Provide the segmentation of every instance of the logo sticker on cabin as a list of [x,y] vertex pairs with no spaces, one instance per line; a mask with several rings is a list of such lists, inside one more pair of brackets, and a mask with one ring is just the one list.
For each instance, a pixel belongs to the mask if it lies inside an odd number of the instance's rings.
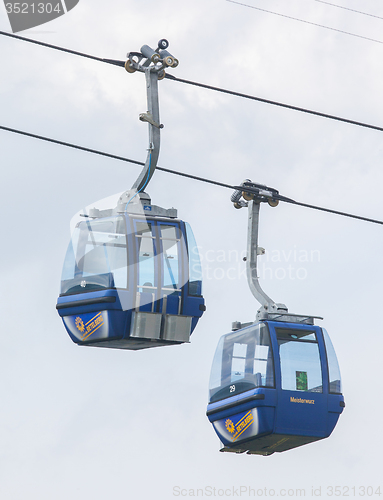
[[95,312],[80,314],[73,316],[67,316],[63,318],[65,324],[72,335],[78,340],[82,342],[85,341],[92,341],[102,339],[108,337],[108,320],[107,311],[103,311],[99,312]]
[[246,413],[246,414],[235,423],[229,418],[225,420],[225,426],[227,430],[230,434],[233,442],[237,440],[254,422],[254,417],[251,410]]
[[33,1],[29,0],[25,1],[4,0],[6,10],[11,26],[13,34],[14,33],[26,30],[46,23],[64,15],[74,8],[79,2],[79,0],[41,0]]
[[212,423],[220,439],[225,445],[229,445],[233,443],[237,443],[255,436],[260,432],[264,432],[262,424],[259,420],[258,409],[254,407],[253,409],[235,414],[225,418],[214,421]]
[[[83,341],[90,337],[97,330],[104,325],[104,320],[101,312],[97,314],[91,319],[91,320],[84,324],[80,325],[81,327],[82,325],[82,339]],[[78,327],[76,322],[76,324],[77,328],[81,331],[79,326]]]
[[76,317],[75,322],[75,324],[77,328],[80,332],[82,334],[84,332],[85,328],[84,322],[83,321],[80,317]]

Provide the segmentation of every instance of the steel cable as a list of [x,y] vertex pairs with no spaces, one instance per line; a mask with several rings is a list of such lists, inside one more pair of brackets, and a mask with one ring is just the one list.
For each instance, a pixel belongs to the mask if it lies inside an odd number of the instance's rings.
[[[156,170],[162,171],[176,175],[223,187],[233,190],[244,190],[259,196],[259,190],[269,190],[272,194],[272,198],[279,200],[283,202],[316,210],[356,219],[373,223],[383,225],[383,221],[335,210],[296,201],[290,198],[285,197],[279,194],[277,190],[260,184],[253,183],[253,187],[232,185],[182,172],[157,166]],[[0,126],[0,129],[6,131],[45,141],[64,146],[84,151],[142,166],[146,163],[135,160],[89,148],[58,140],[4,126]]]

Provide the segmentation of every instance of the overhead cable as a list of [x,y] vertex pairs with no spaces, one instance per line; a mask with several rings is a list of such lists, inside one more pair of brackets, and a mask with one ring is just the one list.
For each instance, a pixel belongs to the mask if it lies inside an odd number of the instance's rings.
[[57,50],[71,54],[106,63],[119,66],[124,66],[125,63],[122,61],[118,61],[109,59],[99,58],[99,57],[80,52],[58,46],[50,44],[24,37],[10,33],[2,31],[0,31],[0,35],[2,35],[17,39],[23,41],[39,45],[44,47],[53,49]]
[[332,115],[311,110],[275,101],[270,100],[241,93],[217,87],[212,86],[183,79],[176,77],[172,75],[166,74],[165,78],[176,81],[220,92],[248,99],[266,103],[281,107],[314,115],[351,124],[376,130],[383,131],[383,127],[380,127],[362,122],[357,121],[343,118],[338,116]]
[[335,4],[322,0],[314,0],[316,1],[325,4],[335,7],[350,11],[371,17],[373,17],[379,19],[383,19],[383,17],[360,11],[339,5]]
[[73,148],[92,153],[97,154],[111,158],[132,163],[140,165],[145,165],[145,163],[111,154],[102,152],[89,148],[84,147],[77,145],[72,144],[67,142],[61,141],[43,136],[34,134],[16,129],[3,126],[0,126],[0,129],[10,132],[19,134],[38,139],[53,143],[64,146]]
[[[292,204],[321,211],[338,215],[356,219],[364,221],[378,224],[383,225],[383,221],[356,215],[344,212],[326,208],[313,205],[296,201],[279,195],[274,196],[281,201]],[[245,189],[248,190],[248,188]]]
[[[256,195],[259,195],[259,190],[270,190],[273,198],[283,202],[316,210],[334,214],[373,223],[383,225],[383,221],[378,220],[344,212],[326,208],[305,203],[294,200],[281,195],[274,189],[260,184],[253,184],[253,188],[232,185],[182,172],[157,166],[155,169],[176,175],[185,177],[226,188],[233,190],[245,190]],[[85,147],[27,132],[3,126],[0,126],[0,129],[10,132],[15,133],[61,145],[115,159],[143,166],[145,163],[120,156]]]
[[383,41],[378,40],[367,37],[353,33],[326,26],[316,23],[297,18],[276,12],[264,9],[250,5],[239,2],[235,0],[225,0],[231,3],[250,8],[260,11],[275,15],[297,21],[307,24],[337,32],[359,38],[378,43],[383,44]]
[[[205,84],[175,77],[173,75],[165,74],[165,78],[171,80],[199,87],[252,100],[293,110],[338,121],[379,131],[383,131],[383,127],[377,126],[354,120],[352,120],[329,114],[324,113],[300,107],[262,98]],[[125,63],[124,61],[96,57],[91,55],[57,46],[40,42],[16,35],[0,31],[0,35],[8,36],[23,41],[34,43],[42,46],[87,58],[113,65],[124,67]]]
[[[146,163],[139,161],[116,155],[85,147],[43,136],[0,125],[0,129],[6,131],[49,142],[60,145],[76,149],[95,154],[114,159],[142,166]],[[234,189],[233,186],[216,181],[210,180],[190,174],[179,172],[169,169],[157,166],[155,170],[158,170],[177,175],[187,177],[192,179],[201,181],[227,188]]]

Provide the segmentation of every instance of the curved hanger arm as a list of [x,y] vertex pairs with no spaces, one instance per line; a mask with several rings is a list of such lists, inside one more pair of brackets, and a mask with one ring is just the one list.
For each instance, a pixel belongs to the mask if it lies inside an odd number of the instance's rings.
[[260,203],[253,200],[248,201],[248,229],[247,252],[246,266],[248,285],[253,295],[260,304],[267,310],[272,311],[276,309],[277,307],[275,303],[261,288],[258,277],[257,264],[257,260],[258,254],[263,254],[264,250],[258,247],[259,214],[260,208]]
[[142,113],[139,120],[148,122],[149,132],[149,145],[147,158],[144,166],[140,174],[132,187],[132,190],[140,191],[147,185],[154,173],[158,160],[160,148],[160,129],[164,127],[160,124],[159,113],[158,84],[158,71],[153,71],[151,67],[145,68],[145,72],[147,91],[147,113]]

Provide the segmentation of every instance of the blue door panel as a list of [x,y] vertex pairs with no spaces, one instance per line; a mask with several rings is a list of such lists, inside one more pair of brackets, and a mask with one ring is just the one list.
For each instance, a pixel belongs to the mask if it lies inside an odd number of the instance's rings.
[[327,427],[327,434],[328,436],[331,434],[335,427],[338,421],[339,417],[340,414],[338,413],[329,412],[328,414]]
[[328,411],[331,412],[339,413],[339,414],[343,412],[344,404],[344,399],[342,395],[333,394],[329,394],[328,397]]
[[204,311],[199,308],[204,305],[204,300],[202,297],[198,297],[188,296],[187,300],[184,303],[182,310],[182,314],[188,316],[194,316],[198,317],[202,316],[203,312]]
[[167,299],[166,313],[169,314],[177,315],[179,311],[179,308],[181,297],[176,295],[169,295],[168,294]]
[[276,432],[282,434],[295,434],[304,435],[323,436],[326,434],[327,422],[327,395],[303,392],[287,391],[281,390],[278,397],[278,404],[276,428]]

